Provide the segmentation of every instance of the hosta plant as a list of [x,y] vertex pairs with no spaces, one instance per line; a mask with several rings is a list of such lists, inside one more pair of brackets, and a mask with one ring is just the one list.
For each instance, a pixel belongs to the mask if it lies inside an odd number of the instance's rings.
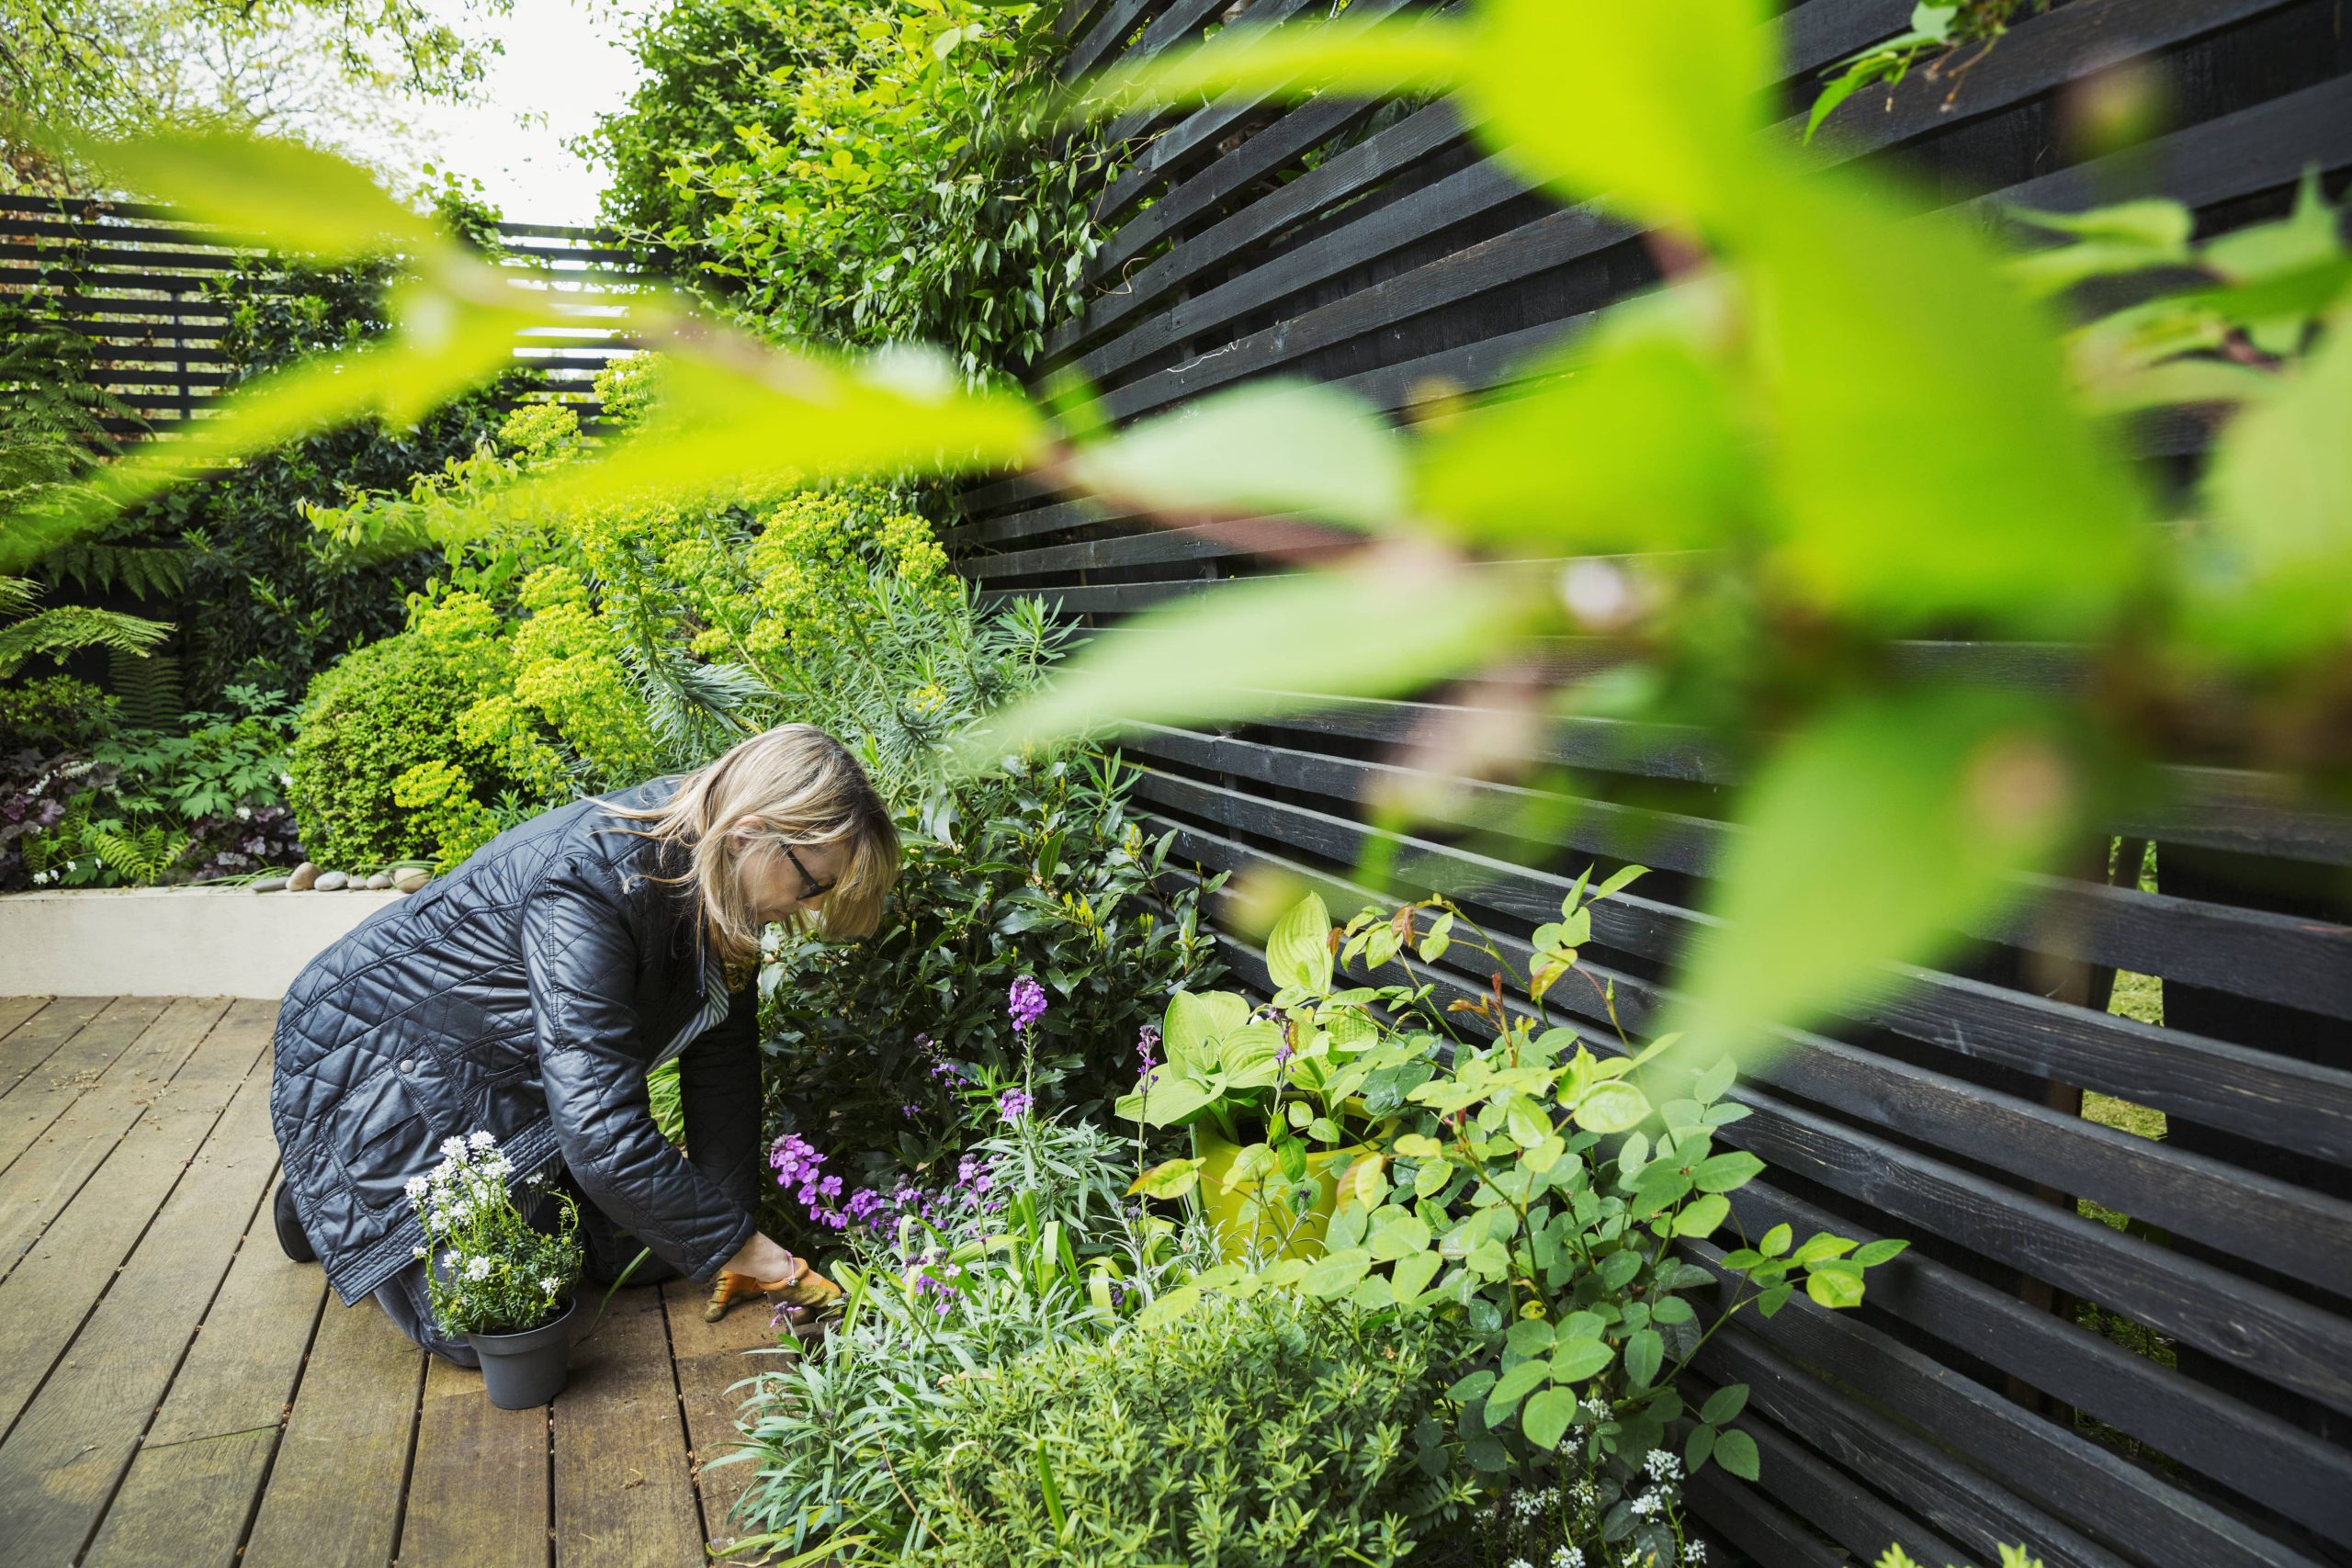
[[[1745,1386],[1726,1385],[1691,1412],[1675,1385],[1708,1337],[1742,1310],[1775,1314],[1799,1287],[1826,1308],[1860,1302],[1864,1272],[1907,1245],[1815,1235],[1800,1242],[1786,1224],[1729,1248],[1721,1261],[1734,1289],[1703,1315],[1691,1293],[1715,1290],[1718,1275],[1681,1256],[1678,1243],[1713,1238],[1732,1222],[1728,1196],[1764,1169],[1755,1155],[1716,1146],[1717,1134],[1749,1113],[1725,1098],[1735,1079],[1728,1059],[1692,1075],[1677,1058],[1674,1037],[1599,1056],[1573,1029],[1547,1026],[1542,997],[1573,971],[1593,903],[1641,874],[1631,867],[1596,887],[1581,877],[1555,921],[1534,933],[1534,973],[1522,976],[1486,933],[1442,899],[1365,917],[1324,942],[1405,966],[1408,981],[1373,991],[1399,1021],[1362,1049],[1331,1084],[1372,1126],[1375,1151],[1351,1167],[1321,1258],[1286,1260],[1229,1282],[1214,1271],[1193,1289],[1296,1287],[1311,1295],[1463,1318],[1481,1347],[1452,1387],[1469,1464],[1497,1477],[1557,1461],[1625,1483],[1689,1416],[1681,1457],[1693,1472],[1712,1460],[1749,1479],[1758,1472],[1754,1440],[1728,1425],[1745,1405]],[[1433,985],[1412,972],[1408,953],[1430,963],[1454,946],[1483,953],[1497,967],[1487,993],[1441,1011]],[[1606,1540],[1621,1541],[1641,1523],[1631,1491],[1603,1522]],[[1492,1032],[1481,1039],[1449,1039],[1446,1021],[1467,1014]],[[1528,1000],[1519,1010],[1497,1005],[1507,979]],[[1158,1312],[1182,1313],[1194,1298],[1178,1291]],[[1437,912],[1428,933],[1415,935],[1420,911]],[[1575,1460],[1547,1461],[1567,1444]]]

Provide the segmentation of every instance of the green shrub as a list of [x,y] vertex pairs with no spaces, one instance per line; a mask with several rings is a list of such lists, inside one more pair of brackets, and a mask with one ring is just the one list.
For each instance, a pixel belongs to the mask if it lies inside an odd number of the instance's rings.
[[513,781],[490,749],[467,744],[458,734],[458,721],[478,699],[482,654],[473,660],[451,657],[450,639],[410,631],[368,645],[348,655],[313,682],[301,714],[291,761],[291,801],[309,855],[320,864],[347,869],[371,867],[394,860],[429,857],[447,864],[469,833],[486,839],[487,816],[456,818],[447,811],[421,821],[413,814],[424,795],[412,771],[440,766],[462,769],[473,787],[510,785]]
[[24,745],[72,746],[110,730],[118,705],[115,699],[85,682],[60,675],[0,687],[0,750]]
[[1395,1564],[1413,1551],[1417,1531],[1470,1501],[1467,1484],[1447,1479],[1453,1455],[1434,1388],[1453,1350],[1450,1330],[1427,1318],[1403,1321],[1272,1293],[1224,1302],[1170,1325],[1134,1328],[1107,1343],[1062,1345],[964,1382],[929,1417],[942,1458],[910,1483],[923,1537],[900,1561],[945,1568],[1152,1562],[1279,1568],[1310,1564]]

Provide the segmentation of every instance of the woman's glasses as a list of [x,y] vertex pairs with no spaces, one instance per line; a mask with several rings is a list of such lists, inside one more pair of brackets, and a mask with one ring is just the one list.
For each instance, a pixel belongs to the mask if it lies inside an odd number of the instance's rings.
[[802,886],[799,897],[804,902],[811,902],[831,891],[835,884],[830,881],[820,881],[812,875],[798,856],[793,844],[786,843],[783,847],[784,852],[801,879]]

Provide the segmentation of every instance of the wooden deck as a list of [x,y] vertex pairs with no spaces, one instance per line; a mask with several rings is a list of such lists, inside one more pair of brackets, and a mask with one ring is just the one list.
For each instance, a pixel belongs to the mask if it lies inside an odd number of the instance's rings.
[[726,1512],[751,1472],[740,1462],[701,1475],[697,1457],[723,1454],[733,1436],[727,1386],[767,1362],[740,1352],[772,1341],[756,1306],[707,1326],[691,1284],[619,1292],[599,1329],[574,1349],[571,1385],[549,1410],[499,1412],[482,1397],[478,1374],[431,1360],[399,1336],[371,1302],[346,1311],[328,1292],[319,1267],[288,1263],[274,1238],[267,1201],[277,1170],[267,1111],[273,1004],[223,999],[0,998],[0,1562],[17,1568],[73,1564],[333,1568],[366,1564],[659,1568],[706,1562],[706,1543],[729,1540]]

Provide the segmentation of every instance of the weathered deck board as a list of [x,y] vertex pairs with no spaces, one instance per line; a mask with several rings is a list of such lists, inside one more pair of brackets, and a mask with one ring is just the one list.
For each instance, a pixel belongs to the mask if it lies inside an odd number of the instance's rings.
[[399,1535],[425,1354],[408,1342],[371,1302],[347,1309],[328,1302],[243,1557],[244,1568],[379,1568],[390,1562]]
[[422,1357],[368,1303],[343,1309],[315,1267],[285,1260],[271,1225],[268,1198],[277,1161],[268,1119],[270,1004],[0,999],[0,1065],[30,1064],[17,1078],[48,1115],[0,1191],[0,1218],[29,1243],[0,1288],[0,1563],[114,1568],[297,1564],[425,1568],[440,1563],[684,1565],[706,1561],[705,1540],[733,1540],[726,1515],[752,1474],[740,1464],[698,1476],[698,1461],[726,1452],[733,1436],[731,1387],[763,1363],[741,1352],[773,1343],[763,1309],[748,1303],[716,1326],[701,1322],[701,1292],[689,1283],[620,1292],[597,1333],[576,1348],[572,1385],[551,1410],[501,1413],[482,1399],[478,1374]]
[[729,1522],[730,1510],[754,1477],[754,1468],[748,1461],[707,1468],[737,1447],[739,1436],[733,1416],[743,1393],[733,1386],[762,1369],[780,1364],[774,1357],[746,1355],[746,1351],[775,1345],[768,1310],[759,1303],[742,1303],[715,1325],[703,1321],[705,1292],[690,1281],[678,1280],[662,1287],[674,1367],[706,1530],[714,1544],[730,1544],[739,1532]]
[[[266,1228],[249,1229],[111,1505],[85,1563],[89,1568],[180,1568],[180,1564],[232,1564],[269,1466],[320,1313],[325,1287],[319,1270],[285,1260]],[[264,1126],[255,1154],[267,1160],[273,1153]]]
[[[185,1096],[188,1089],[175,1078],[192,1067],[192,1056],[220,1022],[226,1002],[175,1002],[143,1030],[139,1038],[46,1128],[0,1179],[0,1280],[13,1272],[40,1235],[82,1192],[95,1172],[116,1156],[175,1092]],[[210,1061],[204,1071],[216,1081],[223,1062]]]
[[[0,1367],[0,1411],[24,1410],[0,1446],[0,1495],[12,1499],[0,1528],[0,1560],[30,1563],[71,1561],[97,1527],[223,1278],[269,1179],[266,1077],[251,1072],[265,1027],[215,1030],[151,1116],[136,1128],[7,1287],[26,1296],[0,1313],[0,1337],[28,1346]],[[28,1398],[21,1393],[41,1371],[49,1373]],[[42,1354],[53,1339],[62,1354]],[[96,1223],[75,1223],[85,1210]]]
[[554,1498],[557,1561],[567,1568],[625,1568],[701,1560],[704,1538],[695,1494],[688,1472],[687,1442],[670,1361],[662,1298],[657,1291],[639,1289],[616,1292],[593,1335],[574,1346],[571,1384],[554,1404]]
[[109,998],[6,998],[0,1007],[27,1001],[36,1006],[15,1021],[0,1043],[0,1097],[4,1097],[101,1010]]
[[104,1005],[103,1010],[85,1021],[0,1098],[0,1176],[10,1176],[15,1163],[94,1085],[106,1077],[144,1031],[164,1011],[164,1003],[152,998],[120,998]]
[[435,1568],[441,1564],[526,1564],[545,1562],[549,1556],[549,1415],[548,1409],[499,1410],[483,1396],[480,1375],[437,1359],[428,1364],[399,1560],[403,1568]]

